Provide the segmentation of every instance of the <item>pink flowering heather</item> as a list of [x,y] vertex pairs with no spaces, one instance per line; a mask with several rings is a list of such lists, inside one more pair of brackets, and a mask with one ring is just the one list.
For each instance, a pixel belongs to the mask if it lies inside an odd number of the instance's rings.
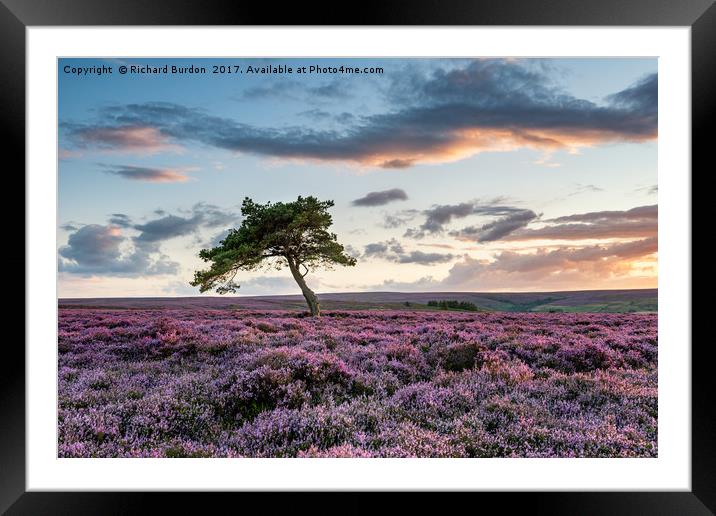
[[62,308],[59,319],[59,457],[653,457],[657,455],[657,314],[480,313],[387,311],[327,312],[323,318],[307,318],[295,312],[210,310],[111,310]]

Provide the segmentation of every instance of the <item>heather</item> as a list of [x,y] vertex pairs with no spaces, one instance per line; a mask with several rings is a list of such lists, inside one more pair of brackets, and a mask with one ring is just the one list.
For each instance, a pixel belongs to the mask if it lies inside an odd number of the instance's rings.
[[59,317],[59,452],[60,457],[652,457],[657,455],[657,314],[529,313],[426,311],[329,311],[319,318],[304,317],[299,312],[195,309],[145,310],[61,309]]

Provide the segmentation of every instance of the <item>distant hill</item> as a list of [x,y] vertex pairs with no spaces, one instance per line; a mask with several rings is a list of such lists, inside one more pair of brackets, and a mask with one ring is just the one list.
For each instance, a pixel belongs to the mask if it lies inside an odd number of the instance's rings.
[[[428,301],[453,300],[473,303],[481,311],[538,312],[656,312],[658,308],[658,289],[640,289],[636,290],[608,290],[514,293],[430,292],[416,293],[386,292],[334,293],[319,294],[323,310],[377,309],[440,310],[435,307],[427,307]],[[59,307],[74,308],[151,309],[257,309],[306,309],[302,295],[283,295],[279,296],[245,296],[152,298],[67,298],[59,300]]]

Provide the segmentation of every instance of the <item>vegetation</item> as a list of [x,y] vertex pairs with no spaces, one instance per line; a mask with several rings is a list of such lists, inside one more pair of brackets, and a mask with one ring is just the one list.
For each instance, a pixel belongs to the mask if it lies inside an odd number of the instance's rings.
[[336,235],[328,231],[333,219],[327,210],[335,204],[332,200],[320,201],[314,197],[299,197],[296,201],[259,204],[247,197],[243,202],[241,211],[244,219],[239,229],[232,229],[216,248],[200,250],[199,257],[212,264],[209,269],[197,271],[191,285],[199,287],[201,292],[214,289],[219,293],[234,292],[240,286],[233,281],[238,271],[250,271],[265,267],[281,269],[286,265],[299,286],[313,316],[320,316],[320,306],[317,296],[307,285],[304,278],[311,270],[321,267],[329,268],[335,264],[354,267],[356,259],[344,253],[344,247],[338,243]]
[[108,310],[60,309],[58,333],[58,457],[656,457],[658,421],[658,318],[656,314],[571,314],[434,311],[328,311],[320,319],[289,311],[165,310]]
[[465,301],[449,300],[431,300],[426,304],[430,307],[438,307],[443,310],[451,310],[478,311],[478,307],[473,303]]

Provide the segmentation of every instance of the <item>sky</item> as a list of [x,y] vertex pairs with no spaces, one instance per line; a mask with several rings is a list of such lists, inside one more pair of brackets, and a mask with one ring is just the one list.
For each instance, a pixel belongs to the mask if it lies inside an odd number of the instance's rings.
[[[549,59],[112,59],[60,59],[58,63],[58,288],[60,297],[199,296],[198,288],[189,285],[195,271],[208,266],[197,256],[200,250],[218,245],[229,229],[241,225],[240,204],[246,196],[257,202],[293,201],[300,195],[334,200],[332,229],[358,265],[310,272],[305,279],[316,292],[398,291],[544,291],[657,287],[657,59],[617,58]],[[239,295],[300,294],[287,269],[238,274]],[[204,73],[118,73],[119,67],[205,67]],[[291,73],[268,73],[265,66],[291,67]],[[346,73],[347,66],[362,73]]]

